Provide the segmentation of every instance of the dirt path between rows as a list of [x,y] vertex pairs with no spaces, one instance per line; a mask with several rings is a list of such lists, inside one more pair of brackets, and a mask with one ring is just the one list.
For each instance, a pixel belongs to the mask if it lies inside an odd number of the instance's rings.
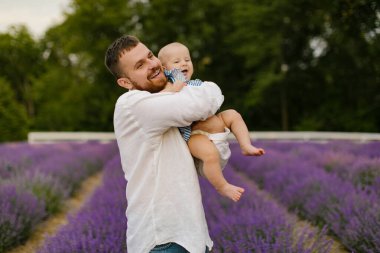
[[85,204],[87,199],[90,197],[97,187],[101,184],[102,180],[103,172],[101,171],[82,182],[81,186],[78,190],[75,195],[64,202],[62,210],[57,214],[48,218],[47,220],[38,225],[28,240],[22,245],[8,251],[6,253],[35,253],[38,248],[42,246],[44,241],[47,236],[51,236],[55,234],[61,226],[67,224],[67,219],[68,215],[75,214]]
[[[272,196],[271,196],[269,192],[266,192],[260,189],[257,185],[253,180],[248,178],[244,173],[234,170],[234,174],[235,172],[241,180],[246,183],[253,187],[257,193],[259,195],[265,198],[278,203],[278,205],[283,206]],[[317,231],[318,229],[312,225],[307,221],[303,220],[300,220],[298,216],[292,213],[289,213],[290,216],[295,218],[296,222],[296,234],[297,232],[300,236],[301,235],[304,228],[308,228],[312,230],[313,231]],[[333,238],[329,236],[326,237],[333,242],[332,243],[332,244],[330,253],[349,253],[342,244],[337,241]]]

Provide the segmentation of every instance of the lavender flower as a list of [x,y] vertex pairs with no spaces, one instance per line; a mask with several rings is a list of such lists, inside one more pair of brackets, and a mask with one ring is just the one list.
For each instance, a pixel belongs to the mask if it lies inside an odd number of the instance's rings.
[[[259,183],[261,187],[272,194],[291,210],[296,212],[301,216],[321,226],[326,225],[330,228],[330,232],[337,236],[348,249],[359,252],[380,252],[380,204],[378,192],[379,178],[377,168],[378,160],[372,151],[368,156],[363,153],[364,148],[360,145],[340,142],[334,142],[325,144],[311,144],[302,143],[284,144],[287,148],[279,147],[282,143],[268,144],[266,156],[257,158],[245,157],[234,151],[231,160],[231,164]],[[303,156],[302,147],[306,147],[306,156]],[[232,149],[237,149],[235,144]]]
[[[0,159],[3,163],[12,167],[12,169],[1,167],[0,170],[6,173],[0,173],[5,176],[0,179],[0,188],[6,189],[0,192],[6,197],[1,197],[2,214],[0,216],[1,220],[0,227],[0,244],[7,248],[18,244],[27,238],[37,223],[41,222],[42,219],[60,210],[62,206],[62,202],[74,192],[83,180],[95,172],[101,170],[106,162],[116,153],[117,149],[116,143],[103,144],[95,142],[89,143],[68,143],[48,144],[44,146],[21,144],[0,145]],[[8,219],[12,210],[18,210],[15,214],[15,218]],[[43,209],[43,215],[38,214]],[[32,209],[25,208],[24,204]],[[20,160],[16,160],[17,156]]]
[[238,182],[241,186],[245,188],[245,192],[241,200],[236,204],[221,197],[211,187],[209,183],[202,180],[201,183],[205,209],[211,235],[214,239],[215,245],[213,252],[284,252],[329,252],[331,244],[331,242],[325,238],[326,231],[313,231],[309,228],[303,228],[300,232],[297,227],[296,219],[288,214],[286,210],[275,202],[256,193],[255,188],[250,184],[248,179],[242,179],[234,173],[232,168],[226,168],[225,173],[229,181],[233,183]]
[[118,155],[105,166],[103,185],[97,189],[93,196],[87,203],[83,209],[75,216],[69,217],[69,224],[64,227],[54,236],[48,238],[44,246],[37,252],[42,253],[84,252],[126,252],[125,238],[126,224],[125,211],[126,207],[125,190],[126,182],[123,176],[123,172],[121,168],[120,157]]
[[15,245],[22,243],[29,236],[31,232],[36,226],[40,222],[46,217],[44,203],[40,201],[33,195],[27,192],[19,192],[14,185],[5,185],[0,187],[0,252],[4,252]]

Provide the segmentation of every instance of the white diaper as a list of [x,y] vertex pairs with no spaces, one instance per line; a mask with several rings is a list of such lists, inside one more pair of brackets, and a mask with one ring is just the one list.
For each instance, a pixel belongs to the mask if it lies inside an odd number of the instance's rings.
[[[221,168],[223,170],[229,159],[231,155],[231,153],[227,139],[228,136],[230,132],[229,128],[225,128],[225,132],[219,133],[215,133],[211,134],[207,132],[200,130],[196,130],[192,131],[191,135],[196,134],[202,134],[206,136],[214,143],[216,147],[219,152]],[[204,176],[203,171],[203,163],[200,159],[194,158],[195,168],[196,166],[197,171],[200,175]]]

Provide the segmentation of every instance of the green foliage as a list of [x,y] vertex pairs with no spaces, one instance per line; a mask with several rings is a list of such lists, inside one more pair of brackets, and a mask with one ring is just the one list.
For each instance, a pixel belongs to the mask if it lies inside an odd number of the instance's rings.
[[37,223],[41,222],[45,215],[45,214],[41,207],[36,207],[37,199],[30,193],[16,190],[14,186],[6,186],[1,188],[3,192],[8,193],[8,195],[2,195],[0,199],[1,205],[3,209],[1,211],[3,216],[0,223],[0,252],[2,253],[6,252],[10,249],[25,242],[25,241],[30,235]]
[[13,90],[10,88],[10,84],[4,79],[0,78],[0,134],[0,142],[8,141],[19,140],[25,139],[27,134],[28,128],[28,120],[25,108],[20,104],[16,101]]
[[0,224],[0,243],[1,241],[0,248],[0,252],[3,253],[15,243],[7,237],[7,233],[8,235],[9,231],[12,231],[12,227],[10,222],[8,221],[6,221]]
[[223,108],[234,108],[241,109],[245,102],[241,97],[252,84],[252,75],[247,75],[242,65],[243,61],[242,57],[234,52],[236,45],[228,43],[230,35],[233,30],[230,10],[237,1],[227,0],[222,0],[202,1],[198,0],[190,1],[160,0],[162,1],[152,1],[144,4],[140,4],[138,11],[138,23],[141,28],[140,33],[140,37],[143,42],[150,46],[153,51],[157,53],[160,48],[166,44],[175,41],[181,42],[188,46],[190,50],[195,70],[193,77],[205,80],[211,80],[220,85],[225,96],[225,102]]
[[61,131],[77,131],[81,130],[87,119],[87,112],[91,105],[90,103],[86,103],[86,101],[91,101],[89,92],[90,86],[86,81],[76,76],[70,68],[56,67],[49,67],[47,71],[34,83],[34,100],[36,104],[36,116],[34,120],[34,129],[40,130]]
[[29,116],[34,116],[34,108],[33,101],[30,95],[32,90],[32,80],[38,76],[44,69],[42,55],[42,49],[34,40],[25,26],[15,26],[10,28],[9,33],[0,34],[0,64],[1,68],[0,72],[0,76],[6,79],[10,83],[18,101],[23,104],[27,111]]
[[0,34],[0,73],[11,85],[19,102],[23,104],[31,118],[31,128],[37,130],[78,130],[111,131],[114,104],[118,96],[126,91],[119,87],[104,66],[104,53],[110,43],[123,34],[135,34],[156,53],[161,47],[170,42],[177,41],[187,44],[192,54],[195,71],[194,77],[215,82],[222,88],[225,98],[222,109],[233,108],[241,113],[251,130],[282,130],[361,131],[375,132],[380,131],[380,54],[379,31],[380,27],[379,4],[372,0],[335,1],[277,0],[270,1],[232,0],[194,0],[190,1],[160,0],[149,1],[99,0],[91,1],[73,0],[63,22],[49,29],[42,40],[34,41],[25,27],[15,27],[5,34]]
[[[369,52],[377,46],[365,38],[372,30],[373,40],[378,40],[378,35],[374,33],[375,27],[379,27],[378,6],[374,1],[337,1],[333,3],[321,1],[313,2],[300,0],[291,2],[282,0],[268,1],[238,1],[233,10],[235,28],[230,37],[232,43],[238,45],[235,51],[246,58],[247,72],[258,77],[245,99],[257,115],[259,124],[268,117],[273,120],[281,114],[282,129],[297,130],[364,131],[379,131],[378,115],[379,101],[379,62],[376,55]],[[266,126],[272,128],[277,122],[272,121]],[[272,112],[274,106],[278,108],[276,112]],[[369,106],[368,100],[375,102]]]
[[[118,96],[125,91],[119,88],[112,76],[108,73],[104,65],[104,56],[106,48],[114,39],[131,30],[133,26],[132,21],[133,11],[127,1],[118,1],[104,0],[92,2],[77,0],[71,3],[72,11],[68,13],[65,20],[62,24],[52,28],[48,31],[42,42],[48,53],[46,60],[49,64],[47,74],[42,76],[35,94],[41,92],[43,86],[52,85],[46,82],[46,78],[53,80],[54,85],[50,90],[58,90],[64,86],[67,91],[60,95],[56,96],[43,106],[41,102],[37,117],[35,128],[41,130],[52,130],[113,131],[112,124],[114,105]],[[66,75],[63,86],[58,83],[62,73]],[[64,116],[58,113],[63,108]]]

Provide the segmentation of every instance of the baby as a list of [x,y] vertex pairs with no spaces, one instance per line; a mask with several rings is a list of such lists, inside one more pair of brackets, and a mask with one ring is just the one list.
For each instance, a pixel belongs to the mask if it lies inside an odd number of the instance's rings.
[[[189,149],[193,157],[197,158],[196,162],[196,166],[200,174],[204,176],[215,188],[220,194],[236,202],[240,199],[244,191],[243,188],[228,183],[224,177],[222,171],[228,160],[231,153],[227,139],[230,130],[234,134],[244,155],[257,156],[265,154],[264,149],[254,147],[251,143],[248,129],[244,121],[241,116],[237,111],[230,109],[221,112],[208,118],[207,120],[195,122],[188,129],[191,131],[186,131],[186,128],[179,128],[181,133],[188,144]],[[187,47],[180,43],[174,42],[163,47],[159,52],[158,57],[166,70],[179,69],[185,75],[187,86],[198,85],[202,85],[200,80],[191,80],[193,72],[193,66],[189,51]],[[184,85],[176,85],[177,82],[172,85],[167,87],[162,91],[171,91],[176,92],[182,89]],[[186,132],[190,132],[190,138],[186,138]]]

